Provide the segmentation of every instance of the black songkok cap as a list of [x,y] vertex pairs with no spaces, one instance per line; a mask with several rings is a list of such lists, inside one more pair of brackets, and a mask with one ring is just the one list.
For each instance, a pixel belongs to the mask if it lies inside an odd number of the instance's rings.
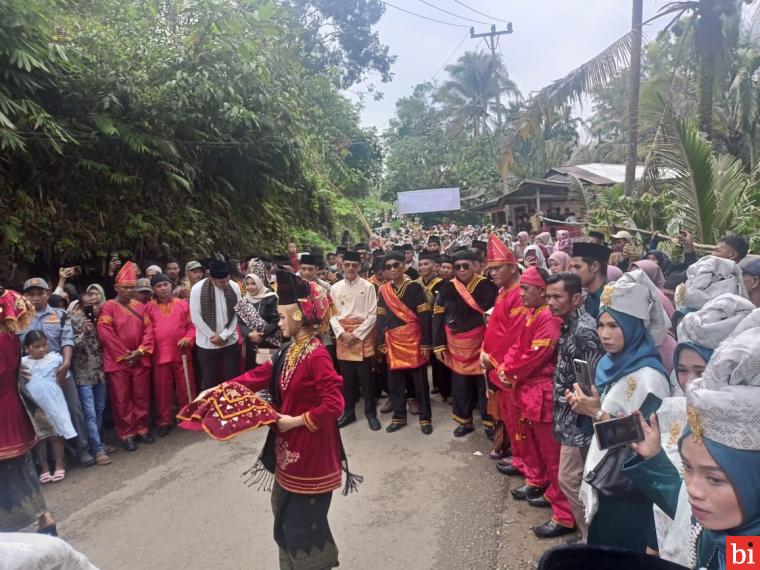
[[425,251],[426,252],[421,252],[419,255],[419,261],[426,260],[430,260],[434,262],[435,263],[439,263],[439,256],[437,253],[433,252],[429,252]]
[[473,248],[480,249],[478,250],[485,251],[487,248],[487,242],[480,240],[473,240],[471,246]]
[[608,247],[603,245],[589,242],[576,242],[573,243],[572,252],[572,257],[590,258],[605,264],[608,263],[611,251]]
[[593,230],[588,232],[588,236],[594,238],[595,238],[603,242],[605,241],[605,237],[604,233],[597,231]]
[[404,250],[403,246],[399,245],[396,245],[392,246],[392,251],[399,251],[403,252]]
[[302,265],[319,266],[319,257],[311,254],[305,254],[301,256],[299,263]]
[[432,236],[429,236],[427,244],[428,243],[436,243],[440,245],[441,243],[441,241],[440,237],[435,235],[430,235]]
[[291,261],[289,257],[284,255],[278,255],[274,257],[273,262],[277,265],[284,265],[291,266]]
[[368,245],[366,243],[360,242],[355,245],[354,248],[355,251],[363,250],[365,251],[369,249]]
[[339,254],[343,254],[348,251],[348,248],[345,246],[338,246],[336,250],[336,255]]
[[346,261],[351,262],[355,262],[360,263],[361,261],[361,255],[359,252],[355,251],[349,251],[344,254],[343,258],[344,262]]
[[413,245],[406,243],[408,244],[403,244],[402,249],[404,251],[414,251]]
[[373,263],[372,266],[372,270],[374,274],[381,273],[384,269],[385,259],[386,258],[382,257],[380,258],[376,258]]
[[453,262],[465,260],[474,261],[480,261],[482,260],[481,256],[474,252],[467,249],[455,252],[452,258]]
[[384,263],[390,261],[395,261],[404,262],[404,256],[402,252],[394,250],[388,253],[385,257],[383,261]]
[[160,283],[164,282],[168,282],[171,283],[170,279],[165,274],[161,273],[161,274],[154,275],[150,280],[151,287],[154,287]]
[[298,299],[302,299],[308,297],[310,293],[310,286],[305,280],[290,272],[282,270],[278,270],[276,275],[278,302],[281,305],[286,305],[295,304]]
[[385,252],[381,249],[375,249],[372,253],[372,257],[375,258],[382,258],[385,256]]
[[227,262],[222,261],[218,260],[214,260],[209,262],[208,266],[210,273],[210,277],[219,279],[229,277],[230,273],[229,267]]
[[440,264],[447,263],[452,263],[452,259],[451,256],[447,255],[442,255],[441,257],[440,255],[439,262]]

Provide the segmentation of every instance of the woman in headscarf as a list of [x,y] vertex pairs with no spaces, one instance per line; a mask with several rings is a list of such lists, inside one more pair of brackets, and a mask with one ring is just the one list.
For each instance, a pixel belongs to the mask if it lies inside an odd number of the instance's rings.
[[607,281],[610,282],[617,281],[623,275],[623,271],[618,268],[617,266],[613,265],[607,265]]
[[570,234],[568,230],[558,229],[556,232],[556,237],[557,241],[554,245],[554,252],[562,252],[570,256],[572,253],[572,242],[570,238]]
[[246,293],[236,305],[234,309],[239,318],[239,325],[245,342],[246,356],[246,369],[253,369],[256,365],[256,356],[259,348],[278,328],[277,295],[266,286],[261,276],[257,273],[249,273],[245,276],[244,283]]
[[[665,279],[659,266],[654,262],[647,260],[640,260],[630,265],[630,270],[640,269],[648,276],[657,289],[658,296],[667,315],[671,321],[675,310],[671,302],[662,290]],[[669,332],[665,337],[658,347],[662,359],[668,373],[672,372],[673,368],[673,356],[676,345],[676,340],[674,335]]]
[[645,258],[657,264],[661,270],[664,276],[667,277],[670,273],[672,263],[668,256],[663,252],[656,249],[652,249],[646,253]]
[[679,474],[683,471],[678,443],[678,439],[687,421],[686,402],[684,396],[692,382],[702,376],[716,349],[752,311],[752,302],[735,295],[725,294],[709,302],[699,311],[688,314],[679,325],[679,342],[674,352],[675,376],[674,396],[664,400],[655,417],[650,419],[651,428],[642,422],[642,428],[652,436],[648,442],[631,446],[639,454],[625,464],[624,471],[644,493],[656,502],[654,511],[657,534],[657,543],[649,547],[665,559],[688,566],[687,552],[683,546],[689,533],[691,512],[689,508],[685,488],[681,488],[679,496],[680,478],[667,488],[670,494],[664,493],[660,482],[664,476],[666,480],[674,467]]
[[525,267],[537,266],[546,269],[545,257],[539,246],[533,244],[525,247],[524,254],[523,263]]
[[546,259],[549,256],[553,250],[550,232],[546,231],[536,235],[534,242],[541,250],[541,251]]
[[[642,271],[637,270],[626,274],[617,282],[608,284],[602,293],[598,329],[600,339],[607,353],[597,364],[593,396],[587,396],[577,384],[574,392],[566,391],[566,399],[576,413],[588,416],[596,423],[641,410],[648,417],[671,392],[666,372],[657,350],[657,343],[661,341],[668,328],[667,320],[654,287]],[[593,438],[588,451],[581,490],[581,498],[586,508],[586,520],[589,525],[588,544],[618,547],[643,552],[654,533],[652,503],[641,493],[632,488],[622,471],[625,450],[621,448],[606,450],[601,449],[597,438]]]
[[548,270],[553,274],[570,271],[571,257],[563,251],[556,251],[550,255],[548,261]]
[[524,254],[525,250],[529,245],[529,235],[527,231],[520,231],[517,235],[517,240],[514,245],[514,251],[515,255],[518,259],[518,261],[522,261],[524,258]]

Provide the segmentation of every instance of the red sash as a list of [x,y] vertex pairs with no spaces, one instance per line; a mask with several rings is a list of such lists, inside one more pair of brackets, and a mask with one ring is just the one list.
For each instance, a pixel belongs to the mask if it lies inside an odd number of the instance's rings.
[[482,316],[485,312],[475,300],[470,292],[467,288],[462,282],[455,278],[452,281],[457,291],[462,298],[469,307],[481,314]]
[[387,351],[387,360],[389,368],[393,370],[417,368],[427,363],[420,350],[422,339],[421,325],[416,314],[403,303],[392,286],[390,281],[380,287],[379,291],[389,309],[401,320],[407,324],[384,331]]

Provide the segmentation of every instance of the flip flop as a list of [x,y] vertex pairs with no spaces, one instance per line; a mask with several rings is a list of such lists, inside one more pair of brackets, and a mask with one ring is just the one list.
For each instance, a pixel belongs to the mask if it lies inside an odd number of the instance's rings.
[[101,452],[101,453],[96,454],[95,458],[98,465],[107,465],[113,462],[112,461],[111,459],[105,452]]
[[56,470],[53,475],[51,479],[51,482],[58,482],[62,481],[65,477],[66,472],[64,471],[66,470]]
[[51,482],[53,478],[50,473],[51,472],[43,472],[39,477],[39,482],[42,484],[50,483]]

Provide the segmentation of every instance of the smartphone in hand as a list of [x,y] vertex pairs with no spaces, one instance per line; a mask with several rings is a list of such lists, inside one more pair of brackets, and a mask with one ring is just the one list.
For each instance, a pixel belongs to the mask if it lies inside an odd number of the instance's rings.
[[637,415],[632,415],[622,418],[616,418],[594,424],[594,430],[600,449],[605,450],[619,447],[644,440],[644,433]]
[[573,363],[576,381],[585,395],[589,397],[593,395],[591,388],[592,384],[592,380],[589,369],[588,362],[580,359],[574,359]]

